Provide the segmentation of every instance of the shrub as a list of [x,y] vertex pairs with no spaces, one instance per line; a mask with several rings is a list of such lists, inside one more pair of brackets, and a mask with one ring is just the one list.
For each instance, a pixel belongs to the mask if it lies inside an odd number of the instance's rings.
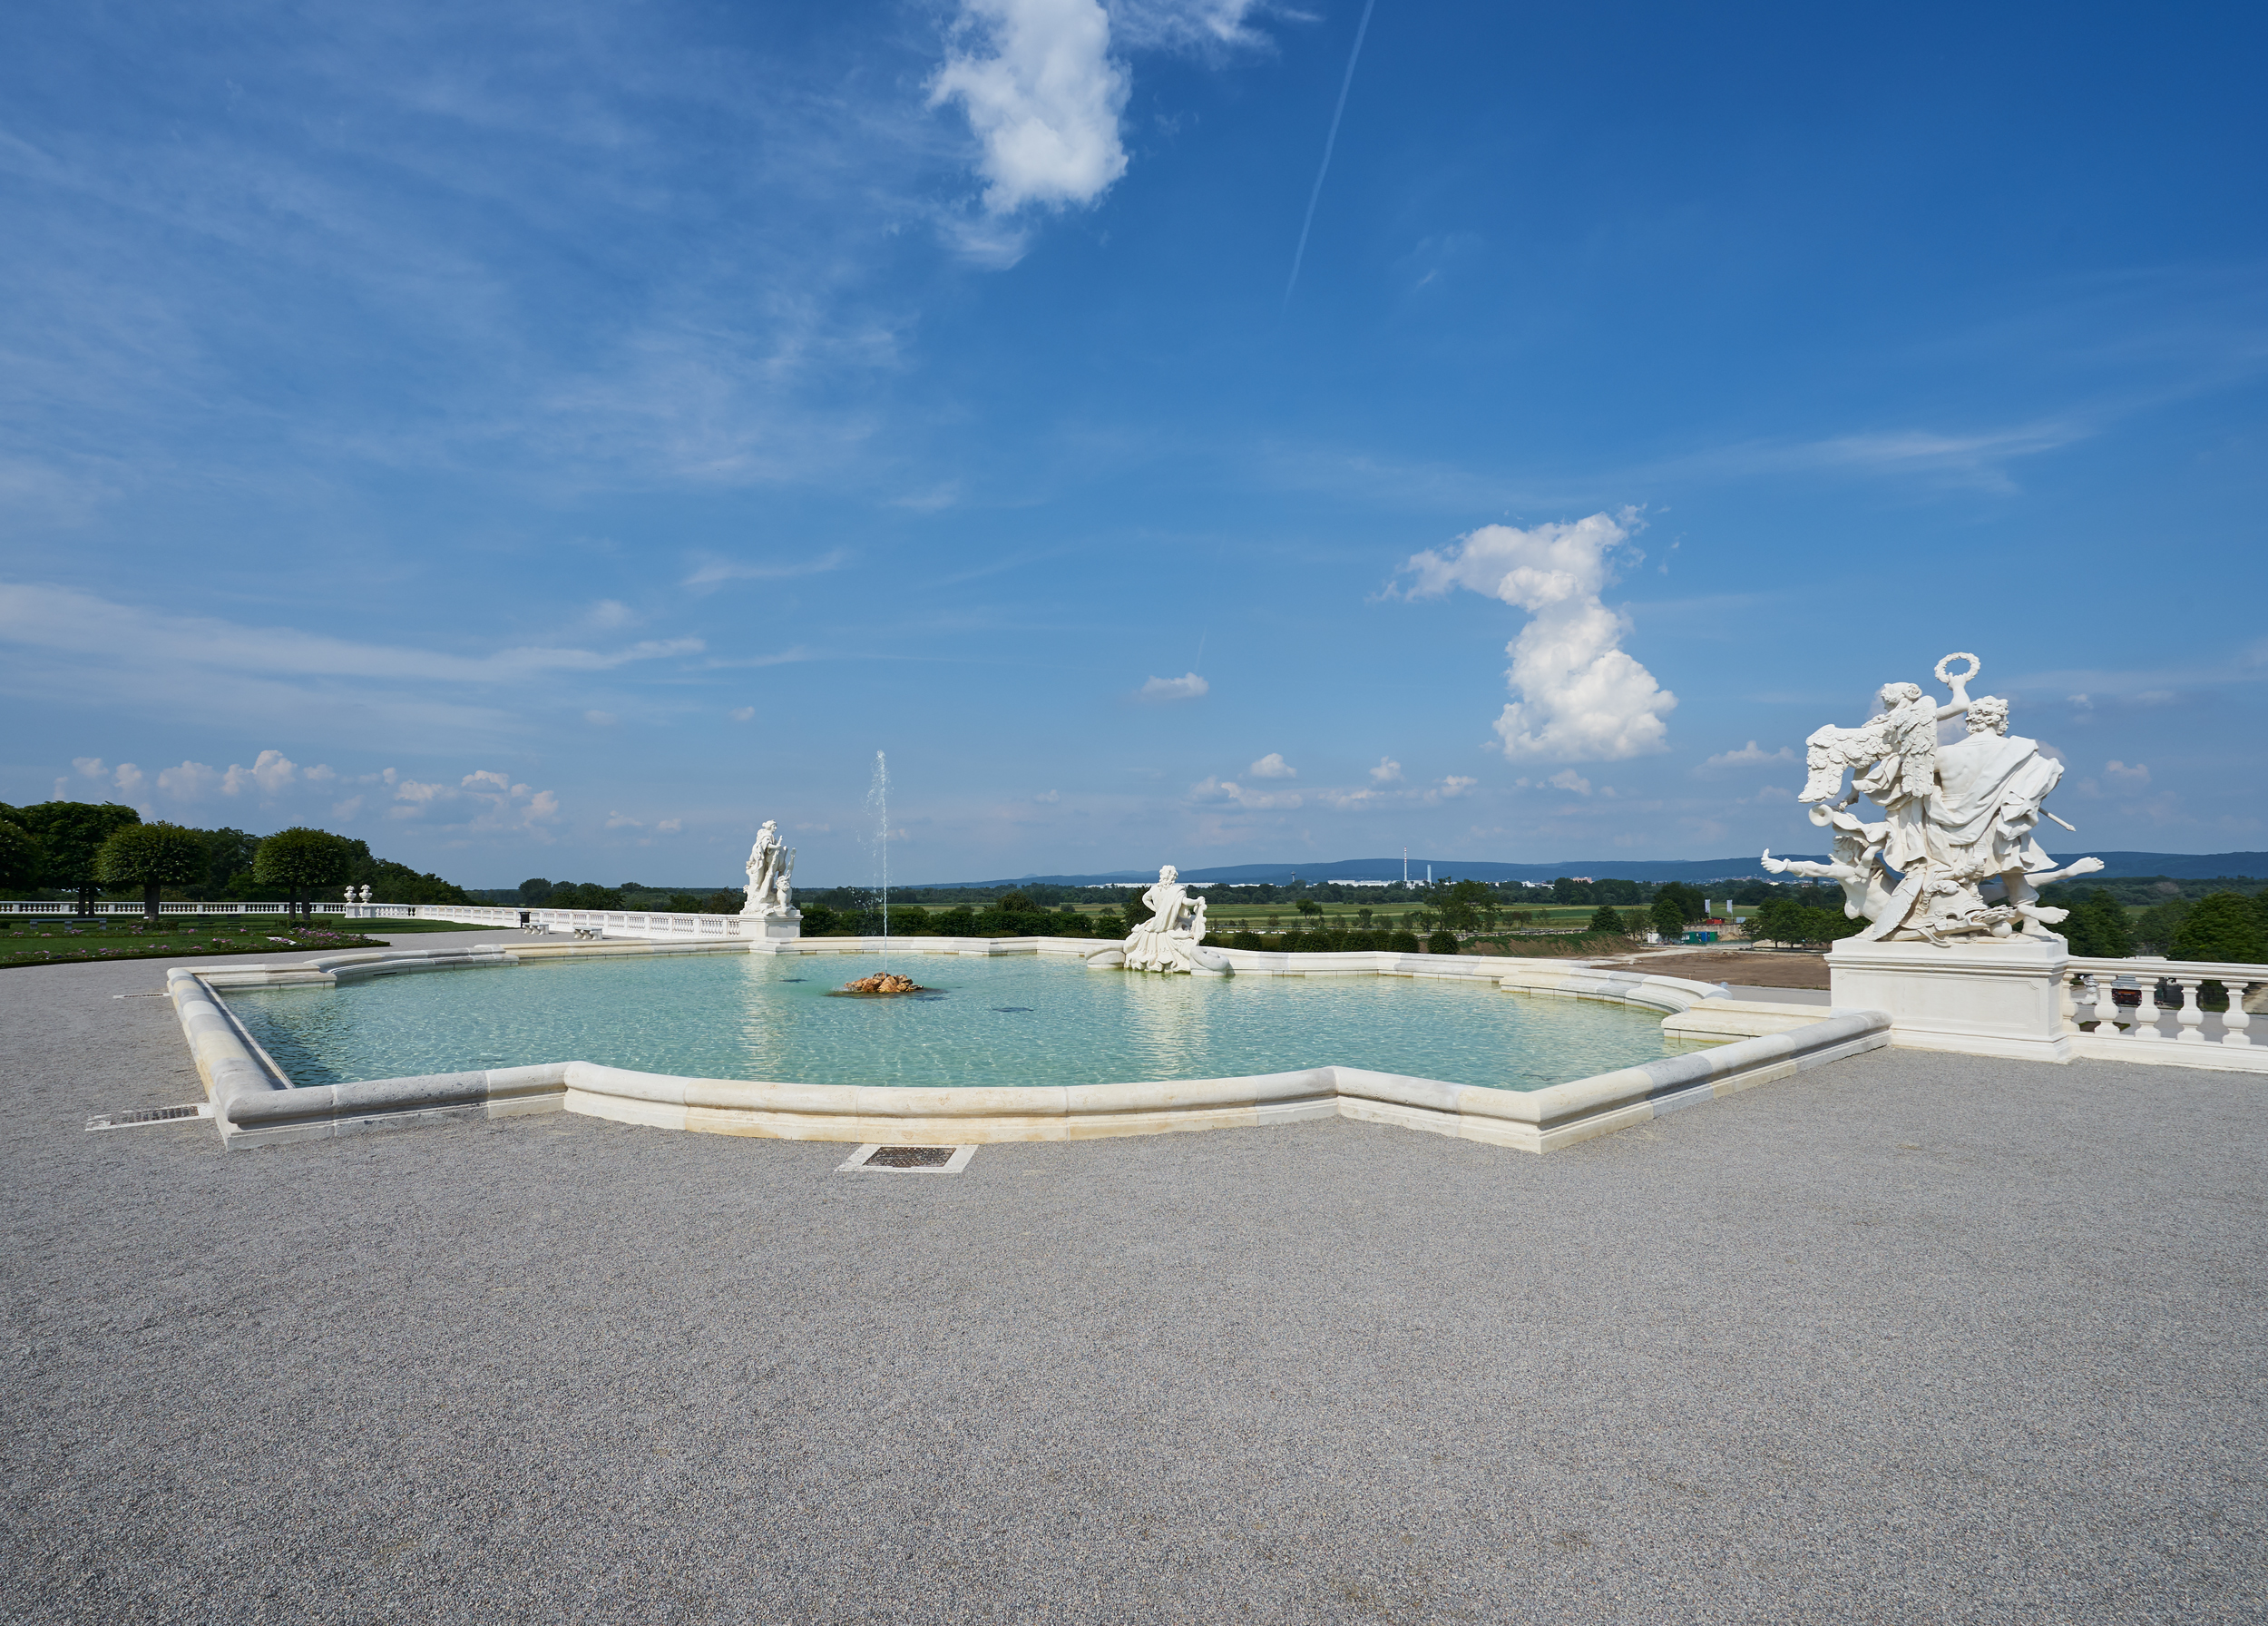
[[1456,955],[1462,952],[1458,938],[1452,933],[1444,929],[1434,932],[1426,941],[1426,952],[1438,955]]
[[1248,929],[1235,931],[1230,936],[1227,945],[1233,948],[1256,951],[1263,948],[1263,942],[1258,934]]
[[1422,952],[1422,945],[1415,933],[1406,930],[1398,930],[1387,935],[1391,940],[1385,945],[1394,952],[1411,954]]

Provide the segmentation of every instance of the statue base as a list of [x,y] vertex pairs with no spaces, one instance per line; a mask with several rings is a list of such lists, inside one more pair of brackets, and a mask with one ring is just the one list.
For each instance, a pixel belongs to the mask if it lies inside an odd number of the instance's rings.
[[2068,966],[2068,948],[2062,938],[2022,936],[1941,947],[1917,942],[1865,943],[1852,937],[1836,942],[1828,956],[1833,1004],[1838,1008],[1883,1010],[1892,1019],[1892,1042],[1896,1046],[2056,1063],[2071,1060],[2070,1036],[2063,1033],[2062,990]]
[[800,911],[791,909],[784,914],[759,915],[744,912],[741,917],[743,923],[740,933],[741,936],[766,941],[789,941],[800,938],[801,918]]

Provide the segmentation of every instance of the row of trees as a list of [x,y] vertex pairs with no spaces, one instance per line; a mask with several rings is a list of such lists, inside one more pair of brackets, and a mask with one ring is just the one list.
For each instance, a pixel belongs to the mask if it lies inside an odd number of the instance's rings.
[[154,918],[165,893],[186,897],[260,898],[288,902],[294,915],[306,913],[316,894],[327,887],[369,885],[386,903],[466,903],[464,891],[438,877],[372,855],[366,842],[301,826],[262,837],[232,828],[200,829],[164,821],[143,821],[134,808],[118,804],[54,801],[18,808],[0,804],[0,887],[62,891],[74,896],[80,913],[90,912],[97,892],[139,893],[147,916]]
[[2097,888],[2074,897],[2069,889],[2051,888],[2045,898],[2071,911],[2059,929],[2074,955],[2122,958],[2139,954],[2160,954],[2175,960],[2268,964],[2268,892],[2248,896],[2234,892],[2214,893],[2195,901],[2173,896],[2132,916],[2108,888]]

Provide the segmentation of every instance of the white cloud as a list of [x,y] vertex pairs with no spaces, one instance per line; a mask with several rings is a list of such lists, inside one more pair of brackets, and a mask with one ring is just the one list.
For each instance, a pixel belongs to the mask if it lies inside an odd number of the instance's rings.
[[756,715],[756,709],[752,706],[745,706],[732,710],[728,714],[731,720],[743,723],[752,720]]
[[223,777],[220,788],[225,795],[234,796],[241,794],[249,788],[257,789],[260,795],[272,798],[297,778],[297,766],[279,750],[266,749],[259,752],[253,766],[249,769],[233,763]]
[[1296,791],[1264,792],[1244,788],[1234,781],[1208,778],[1192,786],[1189,793],[1192,799],[1201,804],[1229,805],[1249,810],[1292,809],[1303,805],[1303,798]]
[[1513,661],[1507,677],[1518,699],[1507,704],[1494,727],[1506,757],[1563,761],[1618,760],[1667,749],[1666,714],[1677,703],[1619,643],[1630,629],[1627,617],[1605,606],[1599,595],[1612,579],[1613,553],[1630,536],[1631,512],[1617,519],[1601,512],[1570,524],[1489,525],[1469,534],[1452,550],[1418,553],[1404,567],[1418,576],[1410,597],[1439,595],[1461,585],[1530,612],[1532,620],[1506,648]]
[[586,623],[597,628],[611,629],[629,624],[638,619],[630,607],[617,600],[602,599],[594,602],[585,617]]
[[339,822],[348,822],[358,815],[364,804],[364,798],[355,795],[332,805],[330,811],[333,819]]
[[410,779],[402,779],[395,787],[395,797],[397,802],[410,804],[407,808],[397,808],[395,811],[396,817],[412,817],[420,809],[440,800],[454,798],[458,794],[455,790],[439,782],[422,782]]
[[1031,799],[1036,803],[1044,804],[1054,804],[1060,800],[1060,793],[1054,789],[1036,794]]
[[1445,776],[1441,782],[1438,793],[1442,798],[1452,798],[1464,795],[1477,785],[1477,779],[1454,775]]
[[145,782],[145,775],[132,763],[123,763],[117,768],[112,777],[112,782],[116,789],[130,793],[138,791]]
[[1296,769],[1286,762],[1280,753],[1271,752],[1250,764],[1247,769],[1248,777],[1273,779],[1285,779],[1296,778]]
[[609,829],[626,828],[642,828],[642,822],[616,811],[611,811],[602,828]]
[[478,792],[484,790],[508,793],[512,783],[509,776],[494,770],[476,770],[464,776],[461,782],[462,788]]
[[1542,781],[1543,785],[1569,791],[1580,796],[1589,796],[1592,791],[1592,783],[1571,769],[1566,769]]
[[1263,8],[1252,0],[1110,0],[1109,10],[1114,37],[1129,47],[1200,48],[1258,44],[1262,36],[1246,25],[1246,18]]
[[107,770],[103,759],[93,757],[73,758],[73,768],[83,777],[99,779],[105,777]]
[[1139,692],[1139,698],[1149,700],[1171,701],[1200,698],[1209,692],[1209,685],[1206,679],[1192,672],[1177,679],[1149,678]]
[[1772,752],[1764,751],[1753,738],[1741,749],[1718,753],[1706,759],[1703,767],[1710,769],[1757,766],[1769,763],[1794,762],[1795,759],[1791,749],[1784,746]]
[[655,827],[657,832],[671,834],[681,833],[683,826],[680,818],[671,818],[659,821]]
[[2107,762],[2104,771],[2105,777],[2123,789],[2138,790],[2148,786],[2151,781],[2150,772],[2146,766],[2139,763],[2130,767],[2116,759]]
[[959,102],[982,149],[978,167],[986,181],[983,207],[997,217],[1034,203],[1055,207],[1092,202],[1123,173],[1128,162],[1119,134],[1119,120],[1130,86],[1126,67],[1110,57],[1110,18],[1098,0],[963,0],[957,29],[963,41],[975,41],[975,53],[954,49],[931,83],[931,105]]
[[1399,781],[1403,777],[1402,764],[1388,757],[1383,757],[1378,764],[1368,770],[1370,779],[1374,785],[1383,785]]
[[306,770],[305,779],[311,783],[329,783],[339,777],[335,770],[327,765],[319,764]]
[[724,559],[712,559],[701,564],[680,583],[693,587],[712,586],[729,581],[758,581],[798,578],[834,571],[849,562],[851,555],[847,550],[837,548],[809,559],[760,563],[745,563]]
[[185,759],[179,767],[161,769],[156,777],[159,789],[170,796],[183,799],[197,799],[217,786],[221,777],[220,770],[210,766]]

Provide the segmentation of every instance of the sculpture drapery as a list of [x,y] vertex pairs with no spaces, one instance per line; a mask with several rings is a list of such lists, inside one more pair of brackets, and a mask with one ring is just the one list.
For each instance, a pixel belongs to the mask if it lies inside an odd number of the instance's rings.
[[[1970,699],[1966,690],[1981,668],[1976,655],[1947,655],[1934,669],[1952,697],[1941,703],[1912,682],[1888,683],[1879,692],[1879,711],[1860,728],[1822,727],[1806,740],[1807,781],[1800,796],[1813,824],[1832,831],[1833,858],[1825,864],[1763,857],[1767,870],[1837,880],[1845,893],[1847,916],[1870,922],[1859,936],[1865,941],[1921,940],[1939,945],[1978,938],[2046,937],[2067,912],[2039,905],[2038,888],[2048,882],[2100,870],[2102,860],[2087,857],[2058,869],[2034,835],[2064,767],[2028,738],[2009,735],[2009,702],[1996,696]],[[1938,724],[1959,715],[1966,718],[1967,738],[1941,746]],[[1871,823],[1849,810],[1863,796],[1877,803],[1885,817]],[[1855,770],[1849,791],[1842,789],[1844,769]]]

